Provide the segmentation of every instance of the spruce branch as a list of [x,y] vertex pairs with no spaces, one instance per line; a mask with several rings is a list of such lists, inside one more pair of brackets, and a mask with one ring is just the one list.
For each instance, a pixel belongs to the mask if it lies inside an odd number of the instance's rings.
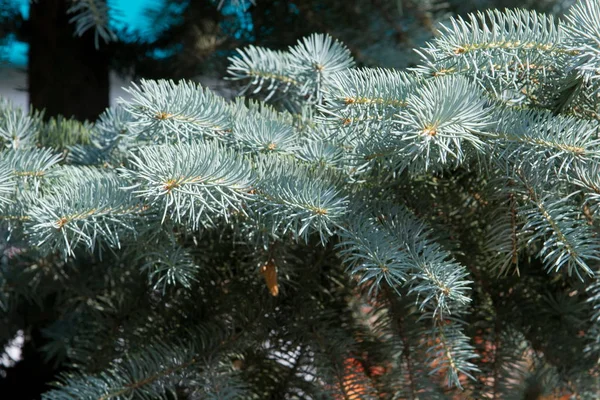
[[146,260],[141,269],[142,272],[147,272],[149,281],[152,283],[152,288],[159,291],[164,295],[169,286],[179,285],[189,290],[193,282],[196,281],[196,277],[199,267],[186,249],[180,246],[172,246],[158,251],[144,253],[142,257]]
[[0,210],[3,210],[3,206],[4,206],[10,202],[11,195],[15,189],[16,183],[14,179],[13,174],[11,170],[7,164],[0,164]]
[[470,339],[463,333],[462,324],[460,321],[452,320],[442,320],[436,322],[435,326],[432,327],[427,338],[430,343],[424,343],[427,348],[428,361],[431,366],[431,370],[430,374],[434,374],[438,373],[443,374],[446,385],[462,388],[461,379],[463,375],[471,379],[475,379],[473,374],[480,370],[471,360],[477,358],[474,347],[469,343]]
[[592,230],[583,217],[580,210],[572,205],[570,197],[556,198],[551,194],[542,192],[534,186],[534,178],[525,171],[520,174],[520,183],[526,191],[528,202],[518,208],[518,213],[527,220],[522,230],[527,233],[527,244],[530,245],[535,242],[539,242],[541,246],[538,253],[547,268],[551,271],[558,271],[565,266],[569,275],[576,275],[583,280],[584,275],[591,275],[593,271],[589,263],[600,260],[598,253],[600,246]]
[[90,29],[94,28],[94,40],[96,48],[99,48],[99,39],[101,38],[106,42],[116,41],[117,35],[112,31],[109,25],[109,14],[110,10],[105,0],[72,0],[72,4],[67,11],[68,14],[76,14],[68,21],[75,24],[75,34],[81,36]]
[[422,382],[417,375],[419,372],[419,362],[417,354],[417,347],[419,339],[414,337],[421,334],[415,315],[410,310],[410,303],[405,299],[398,298],[396,293],[384,289],[382,293],[383,303],[379,310],[373,313],[377,319],[373,325],[377,335],[383,337],[389,341],[392,349],[398,352],[402,361],[399,367],[404,369],[402,378],[404,378],[397,387],[397,391],[406,397],[412,400],[418,399],[419,393],[424,391],[420,388]]
[[1,153],[0,164],[11,170],[12,174],[16,181],[27,187],[31,187],[34,192],[39,192],[43,180],[51,177],[56,170],[56,166],[63,157],[59,154],[55,154],[51,149],[45,148],[35,148],[26,150],[9,150]]
[[403,72],[389,69],[373,68],[363,68],[359,69],[349,69],[332,75],[325,90],[325,102],[320,108],[322,114],[321,118],[334,128],[342,130],[347,141],[352,132],[357,135],[363,135],[371,130],[385,129],[384,124],[390,124],[394,114],[407,105],[407,98],[409,93],[414,87],[418,78]]
[[392,289],[397,290],[407,282],[409,273],[413,267],[404,255],[398,243],[391,237],[382,232],[368,219],[358,218],[352,221],[348,228],[340,233],[342,248],[338,251],[347,264],[347,268],[350,274],[358,276],[359,284],[370,283],[369,292],[377,291],[384,286],[384,282]]
[[290,57],[288,53],[252,46],[245,47],[247,48],[237,50],[238,56],[229,58],[230,64],[227,69],[229,75],[231,80],[243,80],[247,82],[240,94],[250,93],[254,94],[262,91],[266,91],[265,101],[269,100],[278,92],[282,93],[293,92],[299,89],[300,83],[296,80],[294,76],[290,76]]
[[[146,81],[129,89],[133,98],[106,112],[95,125],[58,120],[46,125],[36,113],[22,114],[1,102],[0,108],[0,268],[0,305],[9,319],[27,304],[56,298],[57,321],[45,330],[48,356],[65,355],[72,371],[46,399],[199,397],[206,398],[323,397],[372,398],[520,397],[550,389],[579,396],[595,396],[599,337],[597,271],[600,260],[596,212],[600,197],[597,73],[599,2],[578,2],[565,23],[532,11],[492,11],[453,21],[424,51],[423,65],[410,72],[355,67],[347,47],[326,35],[311,35],[283,52],[250,46],[231,59],[230,76],[271,104],[239,98],[230,103],[192,82]],[[68,154],[64,158],[39,145],[50,145]],[[52,132],[47,142],[39,132]]]
[[358,111],[366,107],[375,110],[389,108],[398,109],[406,106],[406,98],[410,89],[418,82],[418,77],[399,70],[379,68],[360,68],[343,70],[332,75],[326,88],[327,102],[321,108],[329,111],[333,108],[345,109]]
[[50,400],[63,400],[75,398],[99,400],[124,399],[133,397],[148,398],[165,397],[170,391],[170,387],[164,385],[164,380],[181,373],[193,366],[200,360],[196,358],[192,347],[184,344],[175,345],[158,342],[148,347],[145,352],[125,359],[123,363],[114,363],[111,369],[97,376],[89,376],[78,374],[64,377],[62,384],[55,389],[46,393],[42,398]]
[[531,50],[543,52],[560,51],[562,34],[552,16],[538,13],[534,11],[518,10],[507,10],[503,12],[495,10],[469,15],[468,21],[461,18],[452,19],[451,26],[442,28],[444,34],[435,40],[434,44],[437,50],[448,56],[457,56],[479,51],[495,51],[507,53],[517,50]]
[[426,82],[407,97],[408,106],[397,114],[392,132],[396,136],[399,148],[404,159],[400,163],[407,164],[419,160],[418,166],[426,170],[433,165],[443,165],[453,161],[457,164],[463,162],[469,149],[482,152],[487,145],[482,139],[487,135],[486,131],[491,123],[491,110],[482,94],[473,84],[463,77],[445,77]]
[[598,212],[600,205],[600,163],[586,164],[577,165],[571,177],[571,181],[584,193],[585,199],[585,205],[589,206],[594,215]]
[[12,195],[9,201],[2,207],[0,215],[0,221],[2,228],[6,228],[7,233],[21,232],[23,226],[23,222],[29,221],[31,218],[27,215],[27,211],[38,198],[38,194],[32,191],[22,191],[18,189],[18,183],[16,184],[17,190],[13,191]]
[[329,35],[314,34],[298,41],[298,45],[290,47],[288,52],[282,52],[251,46],[238,51],[238,57],[229,58],[231,64],[228,68],[230,79],[246,81],[242,94],[251,90],[251,93],[266,92],[265,100],[269,100],[277,93],[290,95],[287,100],[294,102],[301,102],[320,103],[322,99],[322,91],[327,85],[333,74],[354,67],[354,62],[347,48],[339,42],[332,39]]
[[[106,369],[96,374],[89,374],[77,372],[63,374],[55,389],[44,394],[43,398],[49,400],[64,400],[74,398],[100,400],[136,398],[163,398],[168,395],[173,395],[175,387],[184,380],[195,389],[197,380],[212,380],[210,376],[215,366],[214,360],[220,361],[240,339],[241,335],[234,332],[225,320],[210,319],[182,330],[181,334],[165,339],[155,336],[136,350],[111,363]],[[236,373],[230,369],[226,372],[234,379]],[[199,390],[210,390],[208,386]]]
[[508,160],[517,167],[527,164],[548,174],[555,173],[563,175],[576,168],[592,163],[596,164],[600,156],[600,141],[597,134],[599,128],[596,122],[583,120],[573,117],[555,116],[548,112],[530,111],[519,111],[508,109],[503,109],[495,117],[496,123],[489,129],[498,137],[494,144],[497,157]]
[[123,102],[124,109],[136,120],[130,124],[142,135],[142,139],[154,143],[178,143],[176,142],[198,140],[205,136],[218,136],[223,131],[231,129],[230,110],[224,99],[214,94],[208,89],[202,87],[192,82],[182,82],[178,83],[162,80],[156,81],[142,80],[139,86],[133,83],[131,88],[127,89],[132,97],[130,102]]
[[242,200],[249,198],[249,193],[254,184],[254,174],[248,161],[230,150],[215,142],[151,146],[141,148],[138,153],[131,156],[131,168],[121,170],[124,176],[131,180],[135,195],[143,198],[151,206],[157,206],[163,209],[163,223],[167,216],[180,223],[188,222],[193,228],[212,224],[217,217],[226,217],[230,212],[242,210]]
[[590,296],[587,300],[587,302],[592,304],[593,312],[591,319],[597,327],[600,320],[600,281],[598,278],[598,274],[597,270],[594,274],[593,279],[586,289]]
[[341,43],[328,35],[320,34],[314,34],[304,38],[296,46],[289,48],[290,58],[290,65],[296,72],[299,81],[302,82],[301,92],[309,97],[307,100],[320,104],[322,100],[323,90],[328,84],[333,74],[350,69],[354,66],[354,61],[348,49]]
[[37,130],[40,126],[40,122],[38,116],[26,114],[23,110],[17,108],[10,102],[0,99],[0,147],[8,148],[13,150],[20,149],[28,149],[35,145]]
[[341,146],[327,141],[319,140],[311,140],[302,144],[295,155],[300,160],[315,165],[322,168],[343,168],[349,162],[345,151]]
[[433,240],[431,230],[407,211],[400,208],[375,211],[372,218],[363,214],[354,222],[349,222],[348,227],[341,232],[340,251],[351,275],[357,275],[361,283],[369,282],[373,287],[369,290],[380,291],[385,281],[393,289],[397,291],[404,288],[408,294],[412,294],[416,297],[420,311],[432,310],[432,315],[442,319],[445,314],[453,314],[471,301],[467,295],[471,281],[467,280],[468,274],[465,268],[452,259],[452,256]]
[[245,153],[255,154],[262,153],[293,154],[299,149],[299,137],[291,125],[277,120],[248,116],[245,118],[237,118],[234,123],[231,136],[232,143],[238,146]]
[[485,250],[490,256],[490,265],[493,269],[498,271],[498,275],[507,275],[510,271],[514,271],[519,276],[519,260],[521,252],[525,249],[525,243],[522,237],[522,228],[523,224],[517,210],[517,203],[514,193],[509,193],[505,202],[493,214],[489,220],[494,222],[489,228],[486,238]]
[[117,165],[125,160],[129,150],[137,146],[140,139],[141,133],[135,123],[136,117],[127,111],[123,105],[118,105],[108,109],[103,112],[90,130],[87,143],[78,143],[68,146],[67,162],[79,165],[100,165],[106,163]]
[[73,145],[80,144],[85,144],[89,143],[90,138],[93,125],[87,121],[81,122],[72,118],[68,119],[61,116],[49,119],[49,121],[39,125],[41,125],[37,134],[37,140],[42,147],[50,147],[56,150],[63,150],[68,148]]
[[481,81],[491,82],[497,80],[504,82],[503,87],[508,87],[523,77],[532,74],[543,75],[555,65],[557,56],[569,55],[573,53],[566,47],[564,30],[558,26],[553,17],[533,11],[519,10],[509,10],[503,11],[491,10],[469,15],[467,20],[460,17],[451,19],[450,26],[442,26],[441,35],[420,52],[426,64],[416,69],[429,76],[438,76],[450,74],[464,73]]
[[56,186],[32,205],[27,212],[28,220],[25,227],[32,244],[38,247],[43,254],[49,254],[58,251],[65,257],[74,256],[76,247],[83,246],[89,251],[106,246],[119,249],[123,236],[135,233],[132,222],[144,208],[132,199],[131,192],[121,189],[126,184],[112,173],[105,173],[101,178],[82,180],[75,179],[63,181],[61,186]]
[[322,243],[326,243],[329,237],[337,231],[348,209],[348,197],[341,188],[340,176],[333,172],[319,168],[314,170],[298,165],[287,160],[278,160],[270,157],[266,157],[261,160],[258,170],[257,192],[253,206],[257,214],[255,218],[263,219],[274,235],[290,233],[297,239],[301,238],[307,241],[310,234],[318,233]]
[[600,91],[600,28],[600,2],[597,0],[589,0],[587,1],[578,1],[569,11],[566,16],[565,30],[567,35],[567,48],[576,55],[572,61],[571,66],[591,89],[589,94],[594,95]]
[[231,6],[236,7],[243,10],[244,9],[248,7],[248,4],[256,5],[256,1],[254,0],[219,0],[218,8],[220,9],[224,6],[227,5]]

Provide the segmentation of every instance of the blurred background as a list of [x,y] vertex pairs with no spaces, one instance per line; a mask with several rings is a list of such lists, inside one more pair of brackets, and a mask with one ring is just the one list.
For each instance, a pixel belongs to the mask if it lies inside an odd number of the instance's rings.
[[[93,121],[104,108],[115,103],[118,97],[128,95],[121,88],[140,78],[193,79],[230,97],[235,91],[222,79],[228,58],[234,54],[236,48],[251,45],[284,48],[295,43],[298,38],[314,32],[328,33],[344,42],[351,50],[359,65],[402,68],[413,65],[419,60],[413,49],[423,45],[451,15],[462,15],[487,8],[524,7],[560,15],[572,4],[571,0],[244,0],[0,0],[0,97],[7,97],[19,105],[26,107],[31,104],[37,109],[45,109],[47,118],[60,114]],[[75,36],[76,26],[67,10],[79,1],[98,5],[98,14],[91,17],[91,27],[81,37]],[[110,33],[95,43],[94,26],[99,20]]]

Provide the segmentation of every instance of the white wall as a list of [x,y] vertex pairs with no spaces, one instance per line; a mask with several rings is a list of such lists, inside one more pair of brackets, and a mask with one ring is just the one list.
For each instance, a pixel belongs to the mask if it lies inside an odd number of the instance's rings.
[[8,98],[15,104],[21,107],[27,107],[27,100],[28,98],[26,90],[26,76],[25,71],[15,68],[3,66],[0,66],[0,97]]
[[[8,67],[0,65],[0,97],[8,98],[15,104],[21,107],[28,108],[28,98],[26,76],[26,71],[22,68]],[[111,72],[110,79],[110,106],[116,105],[118,97],[126,100],[131,96],[122,88],[130,86],[130,80],[122,78]],[[198,78],[202,86],[208,87],[216,93],[229,99],[235,97],[235,92],[228,86],[227,82],[222,79],[202,76]]]
[[[28,108],[28,104],[27,81],[25,69],[12,67],[0,66],[0,97],[7,98],[11,100],[17,106]],[[130,96],[121,88],[129,86],[130,81],[119,77],[115,74],[111,74],[110,79],[111,84],[110,91],[110,106],[114,105],[119,97],[127,98]]]

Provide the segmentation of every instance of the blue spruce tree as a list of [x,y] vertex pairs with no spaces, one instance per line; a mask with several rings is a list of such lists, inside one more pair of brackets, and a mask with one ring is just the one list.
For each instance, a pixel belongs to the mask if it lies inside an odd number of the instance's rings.
[[229,78],[239,82],[242,96],[229,102],[193,82],[145,81],[128,89],[132,99],[106,111],[94,126],[61,119],[46,123],[3,102],[0,107],[0,213],[4,254],[0,268],[0,308],[6,335],[22,328],[20,310],[24,304],[53,304],[54,319],[43,328],[47,357],[69,365],[56,386],[44,395],[45,400],[88,399],[593,399],[599,396],[600,312],[600,247],[597,211],[600,204],[600,0],[578,1],[562,19],[526,10],[491,11],[453,20],[420,52],[420,66],[409,70],[357,68],[348,48],[328,35],[313,34],[283,52],[249,46],[230,59]]

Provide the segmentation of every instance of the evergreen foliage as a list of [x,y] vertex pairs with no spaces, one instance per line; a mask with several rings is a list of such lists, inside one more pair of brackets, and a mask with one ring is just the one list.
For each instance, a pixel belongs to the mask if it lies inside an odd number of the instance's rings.
[[284,52],[249,46],[230,59],[229,75],[248,97],[229,102],[192,82],[144,81],[130,88],[131,100],[106,111],[95,125],[58,120],[44,123],[37,113],[26,114],[2,102],[0,118],[0,218],[3,235],[0,292],[4,344],[21,328],[18,310],[26,303],[52,304],[58,317],[44,327],[48,357],[69,366],[54,389],[45,394],[44,399],[285,399],[443,399],[447,398],[500,399],[549,397],[597,398],[600,348],[599,232],[600,104],[600,0],[578,1],[563,20],[526,10],[492,11],[454,20],[421,52],[421,65],[408,71],[356,67],[347,47],[327,35],[313,34]]
[[99,48],[99,39],[101,38],[106,42],[112,41],[116,40],[117,36],[111,29],[109,25],[109,8],[105,0],[75,0],[67,11],[68,14],[74,14],[70,21],[75,24],[75,34],[80,36],[88,30],[93,28],[95,37],[95,46]]

